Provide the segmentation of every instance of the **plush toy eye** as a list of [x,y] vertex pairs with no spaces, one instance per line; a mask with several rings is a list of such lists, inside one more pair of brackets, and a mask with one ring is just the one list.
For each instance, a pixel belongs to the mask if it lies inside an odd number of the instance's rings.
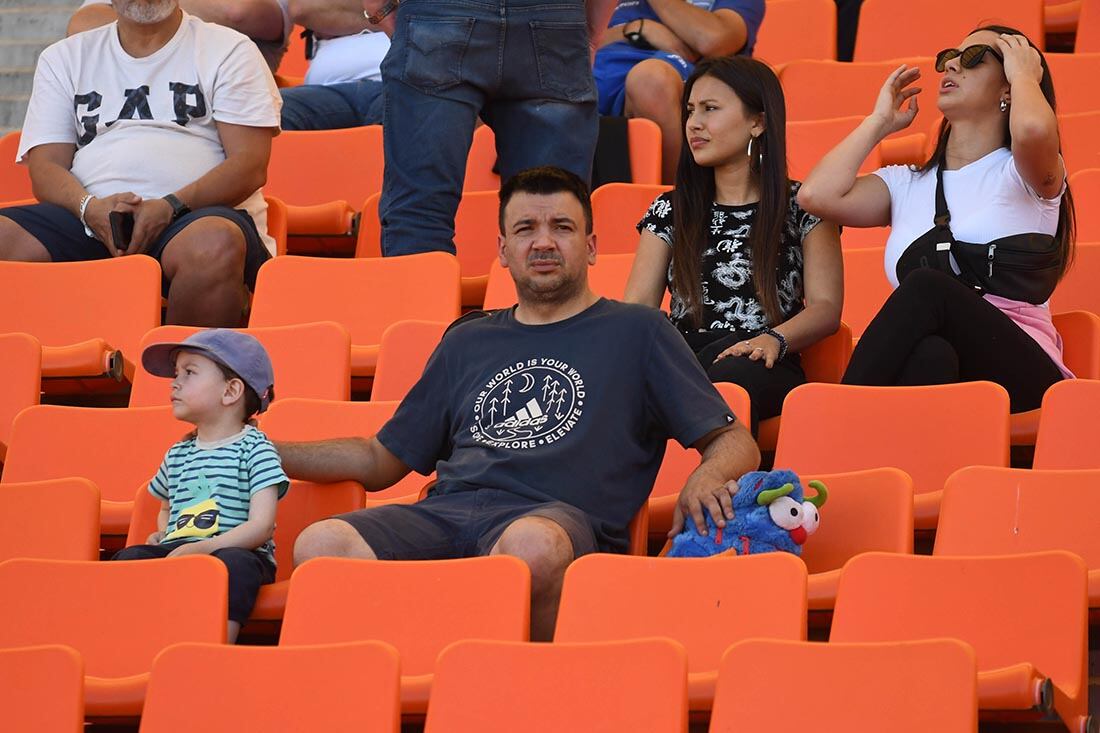
[[808,535],[812,535],[816,531],[819,526],[820,520],[818,508],[814,504],[809,501],[804,501],[802,504],[803,517],[802,526]]
[[792,530],[801,525],[803,521],[803,506],[788,496],[783,496],[773,501],[768,507],[770,515],[775,524],[786,530]]

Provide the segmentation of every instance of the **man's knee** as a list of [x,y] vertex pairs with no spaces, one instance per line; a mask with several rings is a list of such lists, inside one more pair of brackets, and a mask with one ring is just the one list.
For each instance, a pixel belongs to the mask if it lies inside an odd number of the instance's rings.
[[13,220],[4,216],[0,216],[0,261],[47,262],[51,260],[48,251],[40,242]]
[[316,557],[346,557],[375,558],[373,551],[355,528],[346,522],[336,519],[328,519],[312,524],[301,532],[294,545],[293,559],[296,566]]
[[521,559],[529,566],[535,591],[549,583],[559,580],[574,557],[574,551],[569,534],[557,523],[547,518],[534,516],[521,518],[510,524],[501,536],[494,549],[494,553],[511,555]]
[[246,245],[245,237],[239,226],[230,220],[215,215],[197,220],[189,225],[173,238],[165,250],[164,263],[165,270],[171,278],[184,274],[205,276],[212,280],[231,280],[238,282],[243,279]]
[[667,113],[669,109],[678,110],[683,88],[683,82],[678,72],[666,62],[656,59],[647,59],[634,66],[627,75],[625,85],[627,105],[636,113],[644,115],[648,113]]

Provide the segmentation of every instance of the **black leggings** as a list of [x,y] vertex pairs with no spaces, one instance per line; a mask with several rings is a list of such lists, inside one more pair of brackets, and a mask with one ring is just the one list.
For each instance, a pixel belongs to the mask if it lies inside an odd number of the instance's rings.
[[1001,311],[955,278],[936,270],[920,269],[909,274],[892,294],[872,321],[856,346],[843,379],[844,384],[885,386],[942,384],[986,379],[1002,385],[1009,393],[1013,413],[1039,408],[1045,389],[1064,378],[1061,371],[1039,344]]
[[745,337],[734,334],[720,337],[715,340],[708,340],[704,334],[687,334],[687,338],[704,370],[712,382],[727,382],[739,385],[749,393],[751,404],[751,430],[755,436],[760,421],[779,415],[787,393],[806,381],[799,354],[791,353],[768,369],[763,360],[754,361],[746,357],[730,356],[715,362],[714,357]]

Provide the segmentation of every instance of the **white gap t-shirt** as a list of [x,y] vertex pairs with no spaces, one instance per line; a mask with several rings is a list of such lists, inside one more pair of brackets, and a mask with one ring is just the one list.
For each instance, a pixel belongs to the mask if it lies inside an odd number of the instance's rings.
[[380,65],[390,46],[390,39],[385,33],[364,31],[358,34],[327,39],[315,39],[315,48],[314,57],[310,62],[304,83],[315,85],[327,85],[367,79],[377,81],[381,79]]
[[[188,185],[226,159],[215,122],[279,129],[281,100],[272,77],[255,45],[244,34],[185,14],[179,28],[168,44],[146,58],[133,58],[123,50],[114,23],[55,42],[40,55],[17,158],[23,164],[28,150],[46,143],[77,144],[71,172],[91,194],[100,197],[130,190],[143,198],[158,198]],[[275,242],[266,232],[266,204],[260,189],[234,207],[248,210],[271,254],[275,254]]]

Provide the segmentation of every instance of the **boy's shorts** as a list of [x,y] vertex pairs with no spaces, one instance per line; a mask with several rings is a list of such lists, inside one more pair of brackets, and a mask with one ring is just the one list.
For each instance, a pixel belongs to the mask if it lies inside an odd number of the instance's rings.
[[380,560],[418,560],[451,559],[488,555],[507,527],[519,518],[535,516],[550,520],[562,527],[572,540],[574,558],[598,551],[596,536],[588,516],[579,508],[563,502],[539,502],[494,488],[432,495],[417,503],[409,505],[388,505],[335,516],[356,529]]
[[[9,218],[40,242],[47,250],[53,262],[73,262],[110,258],[105,244],[87,235],[79,219],[64,208],[48,202],[0,209],[0,216]],[[223,206],[211,206],[193,211],[170,223],[144,253],[159,261],[167,244],[188,225],[204,217],[219,216],[237,224],[245,237],[246,247],[244,282],[251,291],[254,287],[257,273],[260,266],[271,257],[261,238],[251,217],[246,211]],[[165,277],[162,281],[162,294],[167,295],[170,283]]]
[[601,115],[622,116],[624,110],[626,77],[631,69],[640,62],[652,58],[657,58],[671,65],[680,75],[685,82],[695,67],[679,55],[661,51],[638,49],[624,42],[615,42],[600,49],[595,56],[593,71],[598,93],[598,110]]

